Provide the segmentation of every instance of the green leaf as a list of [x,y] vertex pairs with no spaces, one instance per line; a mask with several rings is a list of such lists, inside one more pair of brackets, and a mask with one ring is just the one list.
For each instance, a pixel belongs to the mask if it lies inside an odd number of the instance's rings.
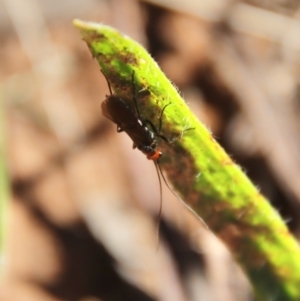
[[[288,300],[300,300],[300,250],[298,244],[279,215],[259,192],[243,172],[240,167],[233,162],[214,139],[206,127],[195,117],[177,91],[145,49],[136,42],[113,28],[102,24],[74,20],[74,26],[80,29],[83,39],[87,44],[92,54],[96,58],[104,73],[109,80],[116,94],[123,98],[128,104],[132,106],[132,77],[133,71],[136,89],[139,93],[138,103],[143,118],[151,120],[156,126],[159,122],[160,112],[165,105],[170,104],[165,111],[163,118],[162,134],[170,139],[175,139],[174,143],[159,142],[159,147],[163,152],[162,166],[168,176],[169,180],[179,192],[183,199],[203,220],[212,232],[216,235],[225,243],[250,279],[258,299],[263,300],[281,301]],[[188,128],[193,130],[184,131]]]

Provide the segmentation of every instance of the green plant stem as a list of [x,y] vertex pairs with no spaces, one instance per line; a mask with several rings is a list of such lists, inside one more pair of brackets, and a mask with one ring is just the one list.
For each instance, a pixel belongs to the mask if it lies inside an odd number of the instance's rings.
[[[92,54],[97,60],[116,93],[132,106],[132,77],[133,71],[136,91],[140,91],[138,97],[139,108],[143,118],[151,120],[154,124],[158,124],[161,110],[166,104],[171,103],[165,111],[163,118],[162,135],[175,140],[173,144],[159,141],[159,146],[163,153],[162,166],[168,176],[169,180],[180,193],[184,201],[195,210],[213,232],[227,245],[250,279],[258,299],[275,301],[300,300],[300,250],[298,244],[279,215],[259,192],[242,171],[228,156],[213,138],[211,134],[203,124],[194,116],[177,91],[144,48],[136,42],[111,27],[100,24],[75,20],[74,24],[80,31]],[[185,128],[194,128],[186,132]]]

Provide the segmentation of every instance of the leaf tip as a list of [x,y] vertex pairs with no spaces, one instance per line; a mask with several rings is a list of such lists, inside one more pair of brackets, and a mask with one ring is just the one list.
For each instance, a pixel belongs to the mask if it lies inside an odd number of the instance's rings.
[[83,29],[86,24],[87,23],[79,19],[74,19],[72,22],[73,26],[79,29]]

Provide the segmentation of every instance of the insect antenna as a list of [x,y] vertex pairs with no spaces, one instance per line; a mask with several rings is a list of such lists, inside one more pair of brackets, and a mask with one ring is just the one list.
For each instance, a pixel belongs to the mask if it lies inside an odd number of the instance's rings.
[[156,169],[157,174],[159,181],[160,198],[160,202],[158,216],[158,222],[160,222],[162,210],[162,184],[160,175],[161,171],[159,165],[160,164],[156,161],[153,161]]
[[167,187],[170,191],[179,201],[183,202],[182,200],[174,191],[169,185],[162,171],[161,167],[159,163],[159,160],[155,160],[154,163],[157,173],[159,181],[160,193],[160,205],[158,215],[158,220],[159,222],[161,218],[162,208],[162,185],[161,178],[162,178],[164,183],[165,183]]

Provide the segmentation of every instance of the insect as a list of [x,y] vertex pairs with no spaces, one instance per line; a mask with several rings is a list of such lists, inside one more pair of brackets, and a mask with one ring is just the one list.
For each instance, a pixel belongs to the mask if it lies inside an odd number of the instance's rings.
[[133,142],[133,148],[139,149],[149,160],[153,160],[157,173],[159,181],[160,193],[160,199],[159,218],[162,210],[162,189],[161,176],[166,185],[175,196],[179,198],[168,184],[163,174],[159,163],[162,153],[158,148],[157,143],[157,136],[169,144],[171,142],[164,136],[160,134],[162,125],[162,120],[165,109],[170,105],[170,103],[164,106],[160,114],[158,130],[151,121],[142,118],[137,102],[134,80],[134,71],[132,74],[132,89],[133,95],[132,95],[135,111],[120,97],[115,94],[113,94],[109,80],[102,72],[105,77],[109,87],[110,95],[107,95],[105,100],[101,103],[102,114],[117,125],[117,132],[126,132]]

